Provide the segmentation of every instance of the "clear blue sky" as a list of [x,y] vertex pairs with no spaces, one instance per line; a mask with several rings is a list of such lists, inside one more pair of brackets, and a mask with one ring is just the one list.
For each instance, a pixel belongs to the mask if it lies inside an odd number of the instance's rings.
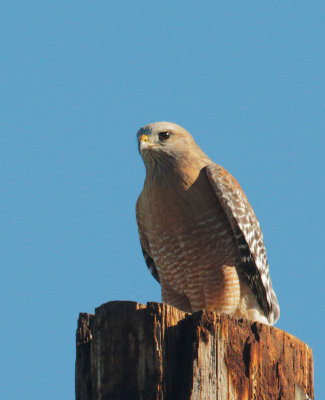
[[173,121],[186,127],[212,159],[229,170],[243,187],[261,223],[269,258],[272,279],[281,307],[281,317],[277,325],[304,341],[314,350],[316,398],[325,398],[324,321],[324,274],[325,37],[325,7],[323,1],[153,1],[1,1],[0,24],[1,57],[0,62],[0,120],[1,288],[2,323],[0,337],[1,399],[73,399],[74,395],[75,330],[79,312],[93,312],[94,308],[110,300],[160,301],[160,288],[147,271],[139,246],[134,207],[144,179],[144,167],[137,150],[135,135],[141,125],[159,120]]

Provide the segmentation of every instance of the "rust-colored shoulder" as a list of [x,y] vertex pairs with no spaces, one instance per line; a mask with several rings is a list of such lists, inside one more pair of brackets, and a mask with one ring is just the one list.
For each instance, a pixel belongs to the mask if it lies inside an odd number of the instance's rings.
[[224,180],[229,186],[229,189],[235,190],[235,189],[239,190],[248,203],[250,205],[248,200],[242,188],[238,182],[226,169],[221,166],[217,164],[214,164],[216,173],[220,176],[220,178]]

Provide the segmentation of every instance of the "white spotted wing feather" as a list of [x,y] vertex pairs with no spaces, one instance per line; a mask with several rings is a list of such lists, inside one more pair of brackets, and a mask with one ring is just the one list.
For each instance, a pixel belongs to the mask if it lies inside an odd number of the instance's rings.
[[231,226],[236,239],[241,259],[242,265],[252,291],[265,314],[271,324],[275,323],[279,317],[280,311],[277,299],[273,289],[269,272],[269,268],[262,233],[257,219],[244,193],[235,179],[223,168],[216,164],[210,164],[205,168],[207,176],[216,195],[223,208]]

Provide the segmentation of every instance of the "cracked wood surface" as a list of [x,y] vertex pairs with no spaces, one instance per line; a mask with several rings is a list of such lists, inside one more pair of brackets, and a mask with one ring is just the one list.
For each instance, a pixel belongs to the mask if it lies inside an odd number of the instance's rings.
[[76,385],[76,400],[116,400],[120,399],[133,400],[170,399],[185,400],[209,399],[226,400],[300,400],[309,398],[314,399],[313,384],[313,364],[312,351],[307,345],[288,333],[276,328],[205,311],[187,314],[167,305],[158,303],[139,304],[134,302],[118,301],[104,304],[95,310],[95,315],[80,313],[77,332]]

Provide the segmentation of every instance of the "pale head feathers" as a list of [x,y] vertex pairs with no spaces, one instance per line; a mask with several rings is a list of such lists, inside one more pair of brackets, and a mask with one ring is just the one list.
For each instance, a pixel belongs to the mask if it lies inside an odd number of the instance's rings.
[[137,133],[137,137],[140,153],[148,170],[156,167],[171,166],[180,166],[181,164],[200,163],[199,167],[203,168],[206,165],[212,161],[209,158],[199,147],[188,131],[176,124],[169,122],[155,122],[142,127]]

